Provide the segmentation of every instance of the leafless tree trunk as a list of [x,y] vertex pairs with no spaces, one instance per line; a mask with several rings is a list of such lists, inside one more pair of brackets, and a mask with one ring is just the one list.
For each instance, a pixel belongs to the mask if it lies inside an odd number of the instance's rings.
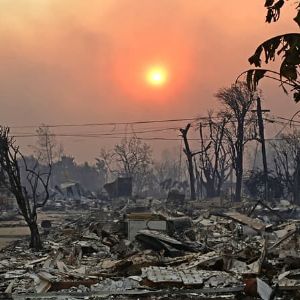
[[110,151],[107,151],[104,149],[101,150],[100,157],[104,162],[108,169],[112,174],[120,175],[133,178],[133,181],[135,192],[138,193],[142,192],[142,189],[145,188],[147,181],[151,175],[153,162],[152,159],[152,150],[150,146],[146,143],[142,143],[135,135],[129,138],[125,138]]
[[191,152],[188,140],[188,132],[191,126],[191,124],[186,124],[188,125],[185,128],[181,128],[180,131],[181,132],[185,147],[184,150],[184,152],[187,158],[188,168],[190,183],[190,198],[191,200],[195,200],[196,199],[195,182],[195,178],[193,162],[193,158],[194,154]]
[[37,142],[35,146],[32,146],[34,151],[35,156],[38,161],[45,165],[53,165],[54,162],[59,160],[63,155],[63,148],[62,144],[58,144],[55,134],[53,134],[50,130],[49,126],[43,124],[36,130],[37,138]]
[[[210,115],[208,120],[208,124],[204,126],[201,122],[199,125],[199,129],[201,148],[201,153],[199,156],[199,166],[203,173],[202,183],[205,187],[207,195],[207,197],[211,197],[220,196],[221,188],[224,182],[229,175],[228,171],[230,167],[229,150],[227,145],[224,141],[224,131],[226,124],[227,120],[225,118],[219,122],[214,122]],[[204,130],[206,127],[207,131],[206,135],[204,135]],[[206,142],[207,139],[210,142]]]
[[254,103],[255,98],[253,92],[249,89],[245,83],[239,82],[230,87],[219,90],[216,96],[224,106],[226,110],[220,114],[228,119],[228,124],[225,129],[225,134],[230,146],[233,166],[235,171],[236,179],[235,200],[240,202],[241,197],[243,174],[243,166],[244,146],[246,142],[252,139],[251,133],[251,128],[253,124],[253,118],[247,118],[248,115]]
[[[1,176],[2,182],[7,188],[15,196],[20,212],[24,218],[31,232],[31,236],[30,247],[36,250],[42,249],[42,243],[37,224],[37,209],[45,205],[49,197],[48,186],[51,173],[51,165],[49,165],[48,171],[44,173],[38,170],[37,166],[38,162],[32,169],[28,167],[25,159],[20,152],[18,146],[16,146],[14,138],[9,135],[9,128],[5,127],[0,127],[0,163],[1,171],[5,176]],[[23,160],[27,181],[30,188],[28,189],[21,183],[21,170],[19,164],[20,157]]]
[[282,134],[280,141],[274,142],[272,144],[273,148],[275,151],[274,161],[275,167],[275,171],[277,175],[281,180],[285,187],[288,193],[293,196],[293,201],[298,204],[300,203],[300,134],[297,130],[292,133],[288,134]]

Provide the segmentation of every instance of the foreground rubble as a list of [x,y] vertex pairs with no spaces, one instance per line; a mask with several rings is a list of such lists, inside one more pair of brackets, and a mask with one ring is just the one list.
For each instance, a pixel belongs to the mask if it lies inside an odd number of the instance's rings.
[[36,253],[28,249],[26,240],[18,240],[0,252],[0,299],[164,299],[170,298],[181,299],[300,299],[300,242],[299,231],[300,223],[295,212],[290,219],[280,217],[281,210],[268,208],[259,204],[249,204],[251,214],[247,214],[244,206],[227,209],[200,207],[191,210],[188,206],[182,207],[180,211],[171,210],[165,203],[156,200],[146,203],[127,204],[118,210],[104,207],[85,216],[53,225],[44,232],[44,250]]

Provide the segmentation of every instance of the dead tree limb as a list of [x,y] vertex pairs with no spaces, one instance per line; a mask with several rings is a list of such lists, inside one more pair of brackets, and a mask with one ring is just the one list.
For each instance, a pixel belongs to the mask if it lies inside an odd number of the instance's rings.
[[[31,168],[28,167],[26,160],[20,151],[18,146],[16,146],[14,138],[9,135],[9,128],[0,126],[0,165],[1,171],[4,176],[1,176],[2,183],[15,197],[19,209],[30,230],[31,234],[30,247],[36,250],[42,249],[42,243],[39,232],[37,222],[37,208],[44,206],[49,198],[49,194],[48,187],[51,174],[51,165],[49,164],[47,172],[41,173],[38,169],[36,164]],[[21,177],[20,158],[21,158],[25,166],[24,171],[26,174],[26,179],[30,188],[29,190],[21,181]]]

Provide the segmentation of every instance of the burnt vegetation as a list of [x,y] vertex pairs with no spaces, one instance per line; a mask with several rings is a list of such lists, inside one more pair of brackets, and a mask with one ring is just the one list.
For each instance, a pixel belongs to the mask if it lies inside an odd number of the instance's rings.
[[[286,93],[293,92],[294,101],[300,101],[299,67],[300,63],[300,33],[287,33],[269,39],[259,45],[248,62],[256,68],[243,72],[233,84],[219,89],[215,94],[218,110],[193,118],[144,121],[117,123],[41,125],[34,134],[12,135],[9,127],[0,126],[0,221],[9,221],[9,228],[27,226],[30,232],[29,242],[18,238],[0,251],[0,299],[89,299],[199,299],[278,299],[300,299],[300,121],[285,118],[272,115],[264,107],[263,91],[257,88],[261,79],[270,78],[278,82]],[[66,154],[58,138],[71,135],[67,133],[54,134],[57,127],[79,127],[110,126],[109,132],[75,133],[74,138],[117,137],[118,142],[99,149],[93,162],[78,163],[74,157]],[[278,22],[286,0],[265,0],[266,23]],[[166,150],[159,159],[148,141],[176,141],[176,149]],[[17,137],[36,137],[35,145],[29,145],[30,155],[24,155],[17,143]],[[268,64],[281,57],[280,69],[276,71],[262,68],[263,63]],[[174,136],[144,137],[143,133],[172,132]],[[296,15],[294,20],[300,27],[300,2],[296,1]],[[269,125],[281,126],[277,132],[270,137]],[[153,84],[166,80],[154,74]],[[118,126],[125,126],[125,132],[119,131]]]
[[[9,190],[14,196],[18,205],[19,211],[24,218],[30,230],[31,236],[30,243],[30,247],[36,250],[42,250],[42,243],[39,232],[37,222],[37,210],[45,205],[49,197],[49,192],[48,187],[51,174],[51,165],[48,166],[48,170],[44,171],[39,170],[37,160],[33,166],[28,166],[27,161],[21,153],[13,137],[9,136],[9,128],[5,127],[0,127],[0,158],[1,184]],[[26,184],[22,179],[21,172],[26,179]]]
[[[113,190],[120,178],[127,178],[132,184],[132,195],[138,197],[166,198],[170,196],[195,201],[206,198],[223,197],[236,202],[242,201],[245,196],[265,200],[282,197],[299,204],[300,178],[300,155],[299,134],[294,123],[293,133],[287,131],[287,121],[283,124],[285,130],[269,143],[264,136],[264,125],[270,120],[263,116],[261,105],[262,93],[258,88],[259,81],[264,78],[271,78],[278,81],[286,93],[292,92],[296,102],[300,100],[299,68],[300,62],[300,33],[286,33],[271,38],[261,43],[249,59],[249,63],[257,68],[242,73],[245,75],[244,82],[241,75],[230,87],[220,88],[215,95],[220,107],[217,112],[208,112],[206,117],[192,119],[186,123],[172,128],[181,142],[180,152],[160,160],[155,159],[150,145],[134,131],[112,147],[100,149],[94,164],[88,163],[78,164],[74,158],[65,154],[62,146],[56,139],[49,126],[43,124],[36,130],[37,142],[31,147],[33,155],[25,157],[21,152],[14,138],[7,127],[1,127],[0,148],[1,184],[15,197],[19,211],[30,228],[31,235],[30,248],[41,249],[42,245],[37,224],[37,211],[45,206],[49,198],[54,198],[58,195],[68,198],[76,190],[77,197],[102,198],[110,197],[103,188],[105,184],[110,183]],[[267,10],[266,22],[270,23],[278,21],[286,0],[268,0],[264,3]],[[250,162],[245,157],[247,149],[252,149],[255,143],[261,145],[263,168],[244,168]],[[276,71],[262,68],[263,63],[269,64],[276,59],[281,59],[280,69]],[[296,14],[294,21],[300,26],[299,16],[300,2],[296,1]]]

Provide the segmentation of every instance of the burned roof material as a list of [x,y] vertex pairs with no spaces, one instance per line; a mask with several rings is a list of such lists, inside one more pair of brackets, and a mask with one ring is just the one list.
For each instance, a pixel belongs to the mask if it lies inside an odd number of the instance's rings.
[[175,299],[240,299],[247,296],[268,300],[278,296],[288,299],[299,299],[300,275],[300,249],[299,220],[258,219],[264,208],[257,207],[252,217],[247,216],[241,206],[219,209],[217,214],[213,208],[188,209],[187,205],[170,210],[168,200],[142,201],[133,202],[139,207],[135,210],[132,203],[125,203],[121,210],[116,211],[108,207],[104,207],[91,211],[72,213],[60,212],[66,216],[55,221],[47,215],[45,220],[51,220],[51,226],[47,228],[43,252],[33,252],[27,248],[26,240],[17,241],[0,251],[0,292],[9,299],[49,299],[57,297],[68,300],[79,299],[112,299],[108,297],[126,297],[160,299],[171,296]]

